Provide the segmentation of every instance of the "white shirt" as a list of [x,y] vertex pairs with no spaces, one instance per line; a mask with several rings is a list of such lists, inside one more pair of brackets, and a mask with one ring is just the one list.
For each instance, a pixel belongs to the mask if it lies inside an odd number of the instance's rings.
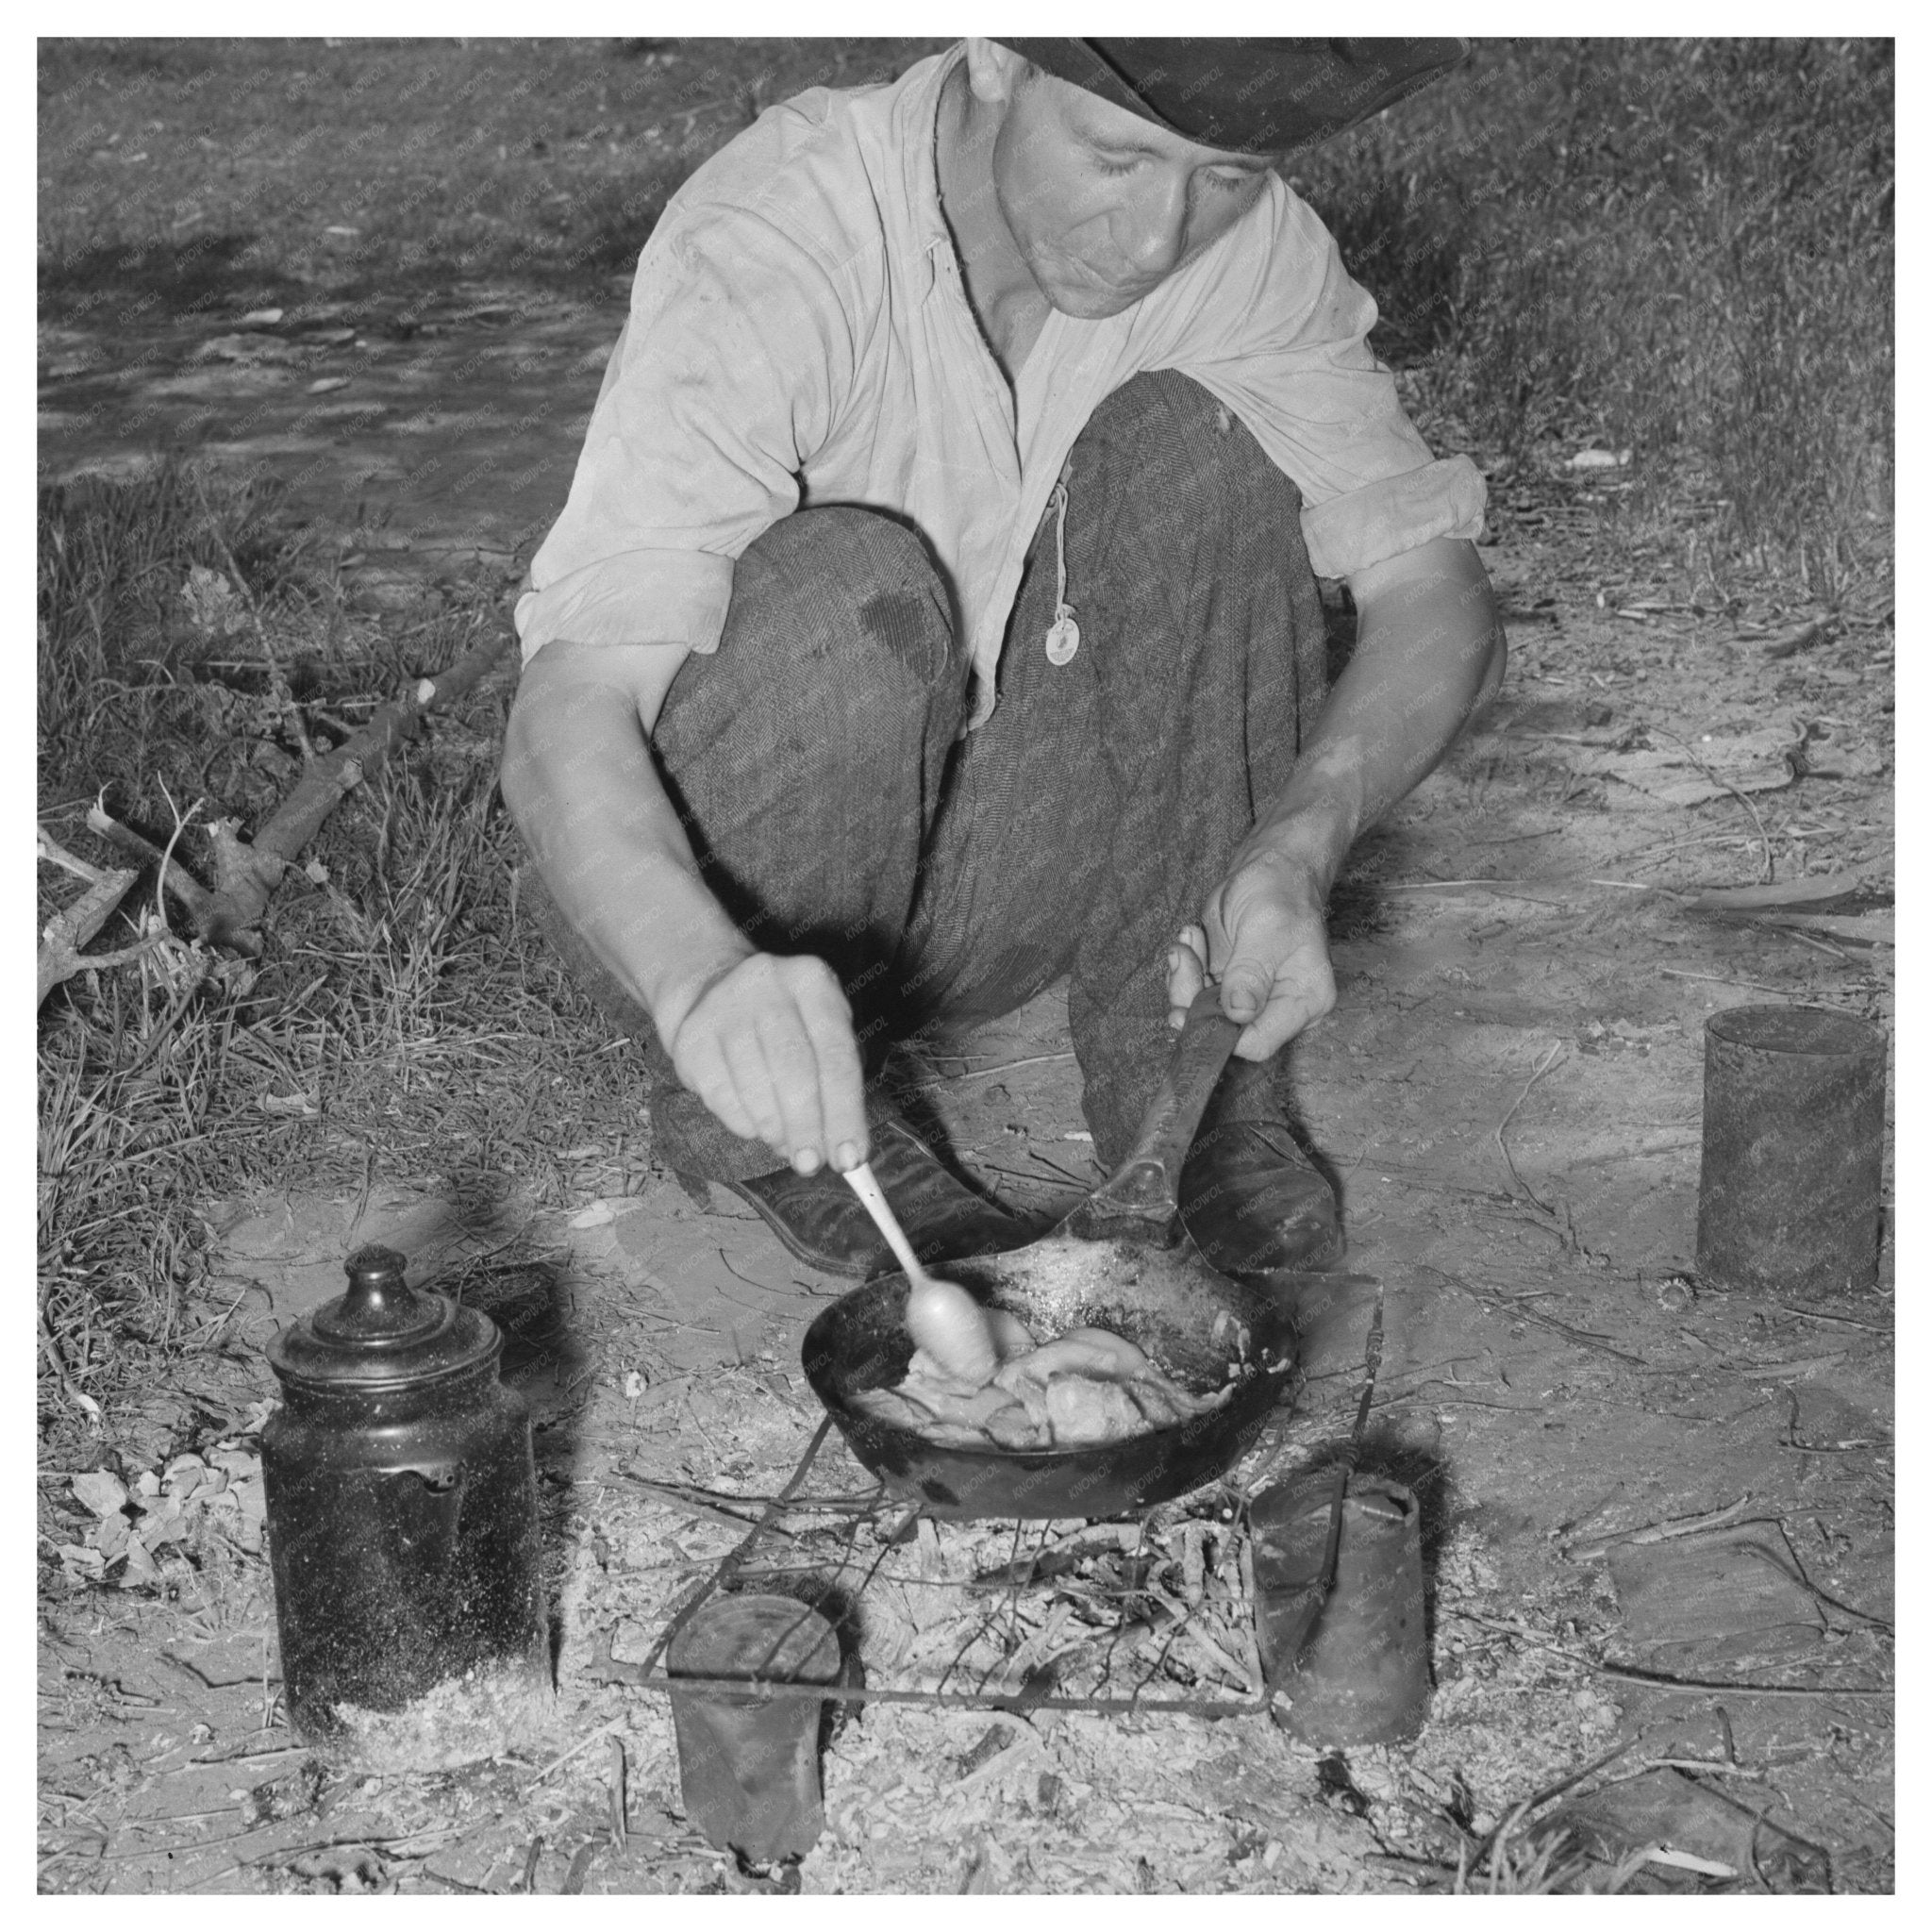
[[1377,314],[1372,298],[1348,276],[1324,225],[1276,176],[1230,231],[1129,310],[1094,322],[1052,312],[1010,387],[980,337],[941,208],[935,158],[937,107],[958,49],[921,61],[893,84],[849,91],[814,90],[772,109],[695,172],[667,207],[641,257],[627,320],[607,371],[564,510],[536,557],[516,616],[525,660],[552,638],[716,649],[729,606],[734,560],[770,525],[799,508],[842,502],[907,517],[923,534],[948,582],[978,679],[974,724],[991,711],[995,668],[1028,547],[1072,445],[1102,399],[1143,370],[1182,370],[1233,409],[1304,497],[1303,529],[1315,573],[1341,577],[1436,538],[1479,534],[1486,486],[1468,458],[1433,459],[1365,341]]

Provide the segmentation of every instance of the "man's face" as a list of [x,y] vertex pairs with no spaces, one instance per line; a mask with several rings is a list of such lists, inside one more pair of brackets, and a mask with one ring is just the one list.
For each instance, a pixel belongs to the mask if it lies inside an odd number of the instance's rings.
[[1225,233],[1259,199],[1268,171],[1267,159],[1204,148],[1055,76],[1035,74],[1017,82],[1006,107],[992,154],[993,188],[1001,214],[1040,290],[1057,310],[1082,319],[1102,319],[1130,308]]

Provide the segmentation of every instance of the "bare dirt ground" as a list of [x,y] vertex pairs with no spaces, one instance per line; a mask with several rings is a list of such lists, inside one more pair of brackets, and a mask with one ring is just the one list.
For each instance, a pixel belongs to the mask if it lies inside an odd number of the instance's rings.
[[[1542,467],[1497,481],[1491,567],[1512,616],[1513,671],[1501,707],[1358,852],[1333,910],[1341,1008],[1292,1052],[1304,1124],[1344,1194],[1352,1272],[1306,1300],[1304,1382],[1231,1481],[1127,1525],[905,1524],[834,1441],[752,1563],[775,1587],[845,1590],[869,1682],[971,1690],[1061,1657],[1065,1685],[1238,1703],[1251,1689],[1237,1498],[1346,1431],[1375,1279],[1390,1327],[1369,1459],[1410,1480],[1425,1506],[1435,1704],[1419,1741],[1323,1760],[1258,1717],[1130,1716],[874,1705],[841,1726],[824,1755],[825,1834],[791,1877],[747,1876],[688,1826],[663,1701],[613,1680],[792,1471],[820,1416],[798,1363],[804,1326],[841,1285],[798,1267],[756,1219],[721,1195],[708,1213],[626,1144],[577,1148],[580,1199],[559,1215],[506,1203],[488,1220],[391,1187],[212,1203],[229,1345],[192,1395],[163,1391],[122,1431],[127,1503],[74,1471],[42,1472],[70,1538],[66,1591],[42,1605],[40,1883],[47,1890],[1391,1890],[1440,1886],[1524,1803],[1574,1805],[1599,1879],[1621,1850],[1673,1844],[1637,1883],[1668,1888],[1888,1890],[1892,1883],[1893,1364],[1890,1240],[1879,1291],[1823,1305],[1716,1292],[1692,1277],[1704,1020],[1720,1007],[1796,999],[1891,1022],[1890,633],[1838,621],[1784,658],[1764,647],[1803,611],[1674,607],[1595,533],[1589,472]],[[555,1713],[510,1754],[460,1769],[366,1774],[308,1751],[282,1726],[252,1437],[275,1387],[258,1349],[276,1327],[340,1291],[341,1256],[372,1238],[403,1247],[420,1282],[458,1274],[511,1332],[511,1374],[534,1405],[559,1647]],[[123,464],[173,439],[291,478],[295,510],[326,527],[371,608],[406,608],[453,573],[511,580],[558,504],[620,312],[477,286],[425,310],[65,327],[43,341],[42,457],[57,470]],[[1058,994],[901,1070],[968,1174],[1044,1216],[1091,1176]],[[1769,838],[1780,877],[1842,874],[1847,896],[1807,924],[1719,919],[1693,907],[1694,889],[1757,881]],[[1174,1613],[1154,1633],[1073,1650],[1157,1602]],[[1060,1568],[1017,1589],[1004,1571],[1032,1554]]]

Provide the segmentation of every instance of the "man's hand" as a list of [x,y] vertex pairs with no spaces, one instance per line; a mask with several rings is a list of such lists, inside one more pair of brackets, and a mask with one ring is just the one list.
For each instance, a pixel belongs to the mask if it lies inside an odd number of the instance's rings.
[[1269,803],[1205,908],[1201,925],[1186,928],[1167,959],[1172,1024],[1178,1026],[1202,985],[1219,980],[1224,1013],[1244,1026],[1234,1051],[1249,1059],[1265,1059],[1333,1008],[1336,998],[1323,906],[1354,840],[1434,768],[1473,716],[1492,699],[1504,674],[1507,647],[1485,571],[1473,542],[1443,538],[1357,571],[1348,580],[1357,609],[1357,642],[1280,797]]
[[1224,1014],[1243,1026],[1234,1053],[1246,1059],[1264,1060],[1334,1008],[1336,997],[1320,889],[1308,867],[1276,855],[1261,854],[1241,860],[1207,902],[1202,924],[1185,928],[1168,956],[1169,1024],[1178,1029],[1193,998],[1206,983],[1219,982]]
[[800,1173],[852,1165],[869,1155],[860,1058],[845,997],[829,967],[817,958],[755,953],[705,883],[651,755],[649,734],[687,650],[681,645],[587,646],[558,638],[526,665],[509,723],[502,777],[503,792],[560,909],[628,993],[648,1011],[680,1078],[734,1134],[765,1140]]
[[758,953],[733,963],[704,985],[681,1012],[669,1000],[655,1017],[678,1076],[732,1133],[764,1140],[800,1174],[810,1174],[828,1163],[843,1172],[868,1154],[862,1067],[847,1001],[831,969],[817,958]]

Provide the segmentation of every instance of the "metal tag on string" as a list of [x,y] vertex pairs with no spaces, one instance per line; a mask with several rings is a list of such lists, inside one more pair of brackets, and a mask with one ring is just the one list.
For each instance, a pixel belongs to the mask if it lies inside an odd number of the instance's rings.
[[1064,549],[1065,525],[1068,499],[1066,480],[1064,471],[1050,498],[1050,507],[1057,514],[1057,592],[1055,620],[1045,636],[1045,652],[1050,664],[1061,668],[1071,661],[1079,648],[1080,633],[1072,606],[1066,600],[1067,584]]

